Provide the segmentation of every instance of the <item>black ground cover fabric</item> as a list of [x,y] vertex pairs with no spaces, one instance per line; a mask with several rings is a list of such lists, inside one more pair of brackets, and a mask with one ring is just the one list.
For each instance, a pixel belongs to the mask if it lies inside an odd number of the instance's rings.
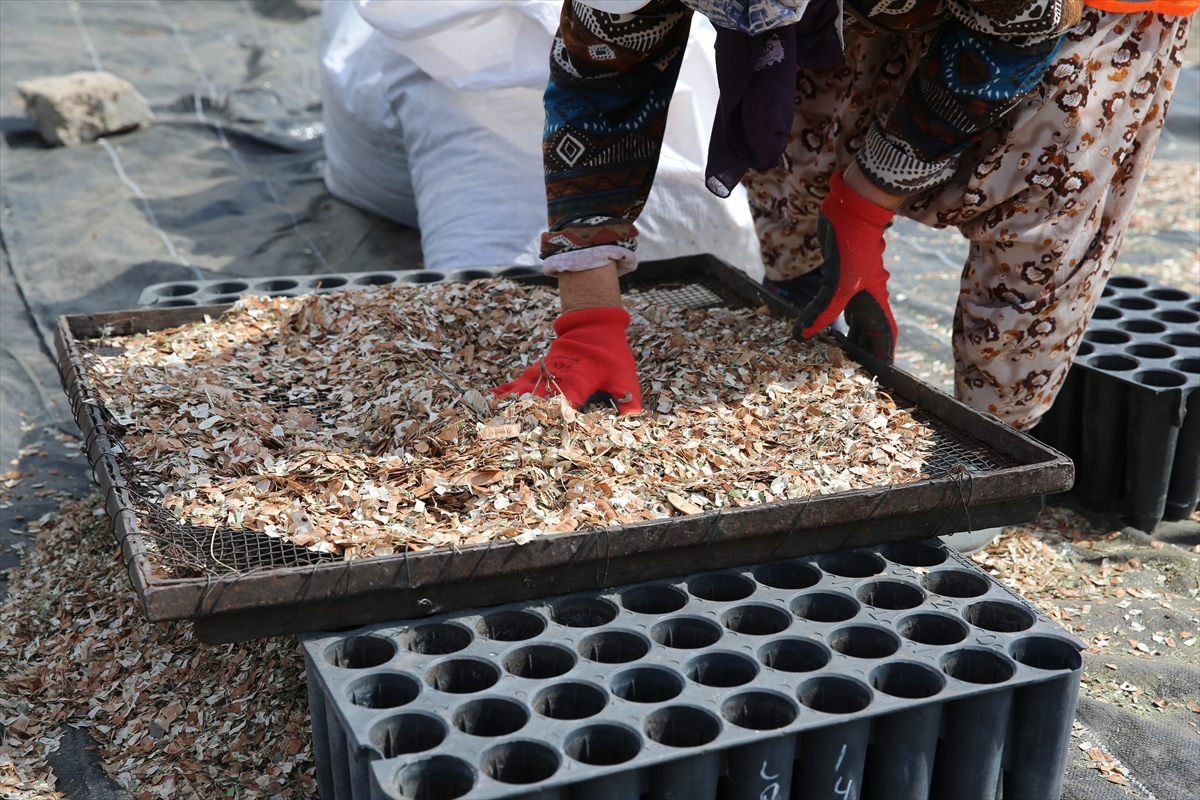
[[[144,285],[171,280],[421,267],[418,231],[367,214],[331,197],[324,186],[318,47],[320,5],[310,0],[101,0],[76,4],[46,0],[3,0],[0,4],[0,385],[0,471],[19,474],[0,504],[0,570],[15,565],[28,539],[10,532],[55,507],[62,497],[82,494],[89,480],[86,461],[66,437],[78,433],[58,384],[50,332],[60,314],[133,308]],[[1168,662],[1121,656],[1089,657],[1087,669],[1181,702],[1160,717],[1083,697],[1077,720],[1137,778],[1121,787],[1108,782],[1073,748],[1064,796],[1078,800],[1152,795],[1162,799],[1200,797],[1200,736],[1186,702],[1200,702],[1200,677],[1193,649],[1190,659]],[[903,223],[889,234],[889,254],[903,257],[892,284],[903,347],[900,361],[931,380],[944,379],[949,350],[948,326],[966,245],[956,234]],[[71,148],[47,148],[25,116],[14,86],[21,80],[99,67],[132,81],[151,102],[158,119],[150,128]],[[1200,152],[1200,69],[1184,69],[1159,157],[1195,160]],[[55,763],[66,779],[60,787],[74,798],[123,796],[97,774],[83,733],[67,737]],[[1128,258],[1150,261],[1196,244],[1187,234],[1127,245]],[[1193,522],[1170,530],[1176,559],[1200,540]],[[1145,614],[1162,613],[1145,600]]]

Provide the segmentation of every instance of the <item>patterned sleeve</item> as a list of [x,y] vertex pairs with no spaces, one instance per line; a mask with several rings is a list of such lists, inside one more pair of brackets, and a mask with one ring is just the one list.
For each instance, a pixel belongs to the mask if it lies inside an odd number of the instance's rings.
[[546,116],[543,147],[549,230],[542,238],[543,259],[604,245],[633,259],[637,233],[634,223],[648,197],[657,166],[669,106],[687,43],[692,12],[676,0],[655,0],[632,14],[609,14],[566,0],[551,55],[551,77],[544,96]]
[[1084,0],[950,0],[948,7],[953,16],[970,30],[987,35],[1010,39],[1023,44],[1049,39],[1057,40],[1080,21]]
[[871,182],[894,194],[911,195],[940,185],[954,176],[959,154],[997,126],[1016,105],[1037,87],[1058,50],[1064,35],[1080,21],[1082,0],[946,0],[947,18],[936,30],[915,73],[909,79],[900,98],[882,120],[874,122],[855,160]]

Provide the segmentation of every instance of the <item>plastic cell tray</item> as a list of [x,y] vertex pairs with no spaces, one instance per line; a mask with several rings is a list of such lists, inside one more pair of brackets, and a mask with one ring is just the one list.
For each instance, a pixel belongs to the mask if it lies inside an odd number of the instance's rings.
[[[220,314],[228,305],[156,308],[60,318],[55,332],[60,370],[97,479],[101,485],[134,589],[150,621],[190,619],[203,642],[220,643],[313,630],[329,630],[679,576],[704,567],[723,568],[884,542],[916,539],[1031,520],[1040,512],[1043,496],[1071,488],[1074,474],[1072,462],[1052,448],[958,402],[908,374],[844,343],[845,351],[933,431],[926,478],[906,484],[823,495],[697,515],[540,537],[522,546],[510,541],[346,561],[252,531],[185,524],[157,505],[152,486],[125,457],[121,442],[123,431],[107,413],[89,378],[89,362],[110,352],[110,337],[195,323]],[[678,308],[769,306],[775,314],[793,315],[797,312],[725,263],[708,255],[645,263],[623,279],[627,292],[643,292]],[[443,273],[429,273],[423,283],[452,278]],[[516,279],[546,283],[545,276],[533,275]]]
[[1045,416],[1037,432],[1040,438],[1070,456],[1077,465],[1077,492],[1087,506],[1098,511],[1122,513],[1134,527],[1151,532],[1161,520],[1185,519],[1193,513],[1200,498],[1200,385],[1200,297],[1135,276],[1111,277],[1078,351],[1077,358],[1052,409]]
[[690,798],[956,798],[1059,798],[1082,666],[1082,643],[970,563],[935,541],[854,550],[495,608],[301,638],[306,661],[319,789],[322,798]]
[[153,284],[143,289],[137,305],[143,308],[170,308],[226,304],[235,302],[242,294],[274,296],[296,296],[402,283],[415,284],[429,284],[447,282],[468,282],[475,279],[500,277],[525,278],[542,275],[537,267],[508,266],[504,267],[446,270],[383,270],[369,272],[282,276],[258,278],[230,278],[202,281],[176,281]]

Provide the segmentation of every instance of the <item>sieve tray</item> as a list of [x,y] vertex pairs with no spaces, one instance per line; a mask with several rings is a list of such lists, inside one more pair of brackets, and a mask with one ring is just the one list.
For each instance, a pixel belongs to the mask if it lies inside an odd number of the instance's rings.
[[[540,537],[521,545],[509,541],[347,561],[253,531],[182,524],[154,501],[154,491],[141,483],[121,448],[122,427],[113,420],[89,381],[87,362],[105,349],[108,338],[181,326],[220,315],[228,304],[73,315],[58,319],[55,336],[61,376],[116,533],[133,586],[149,621],[192,620],[199,639],[216,644],[315,630],[329,630],[681,576],[700,570],[734,567],[861,546],[916,539],[1029,521],[1041,511],[1043,495],[1069,490],[1075,477],[1072,461],[1051,448],[962,403],[839,338],[840,345],[900,403],[915,408],[914,417],[934,430],[934,445],[926,460],[927,478],[905,484],[841,492],[687,516]],[[691,308],[768,306],[774,314],[792,317],[798,311],[719,259],[704,255],[645,263],[622,280],[626,291],[653,293],[662,303]],[[166,563],[190,565],[187,578],[163,569]],[[426,282],[440,282],[451,277],[426,270]],[[544,275],[517,279],[546,283]]]

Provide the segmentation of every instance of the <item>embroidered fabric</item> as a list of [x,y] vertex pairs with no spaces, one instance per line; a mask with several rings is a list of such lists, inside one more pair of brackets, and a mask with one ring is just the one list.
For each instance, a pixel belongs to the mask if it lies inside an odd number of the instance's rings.
[[899,136],[891,135],[876,121],[871,126],[856,160],[860,168],[871,182],[891,194],[898,195],[909,195],[942,185],[953,176],[959,160],[958,154],[934,161],[926,160],[916,153],[911,143]]

